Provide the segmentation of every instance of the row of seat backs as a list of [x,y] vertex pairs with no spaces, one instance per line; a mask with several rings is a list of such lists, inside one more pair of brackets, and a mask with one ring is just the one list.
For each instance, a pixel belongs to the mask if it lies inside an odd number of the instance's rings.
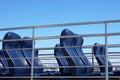
[[[77,35],[75,34],[71,31],[67,29],[65,29],[61,32],[61,36],[71,36],[68,38],[69,37],[65,38],[61,38],[60,40],[60,44],[56,44],[54,51],[54,55],[55,55],[59,65],[60,66],[63,68],[60,68],[61,73],[66,74],[73,75],[88,74],[89,74],[93,72],[93,68],[91,63],[87,57],[86,57],[81,48],[83,43],[83,38],[81,37],[70,37],[73,36]],[[105,53],[106,53],[105,51],[105,47],[103,46],[95,46],[99,44],[96,43],[93,48],[93,54],[95,55],[99,65],[101,66],[105,66],[105,60],[106,58]],[[104,67],[100,67],[100,71],[103,73],[105,73],[105,69],[107,68]],[[111,61],[108,61],[108,66],[112,66],[113,65],[109,62]],[[112,71],[112,67],[109,67],[108,70],[110,72]],[[74,68],[70,68],[69,66],[75,66]],[[80,46],[78,47],[72,47],[74,46]],[[80,67],[75,67],[77,66],[82,66]],[[65,48],[60,48],[60,47],[64,47]],[[71,48],[67,48],[69,47],[71,46]],[[78,56],[80,57],[75,57]]]
[[[70,75],[74,75],[87,74],[92,73],[93,69],[92,67],[86,67],[88,66],[92,66],[91,62],[88,60],[80,47],[79,48],[77,47],[73,47],[74,46],[82,46],[83,42],[83,38],[81,37],[77,38],[73,38],[69,37],[71,38],[61,38],[60,41],[60,45],[57,44],[56,47],[65,47],[63,48],[55,48],[55,56],[62,57],[60,56],[65,56],[62,58],[57,58],[58,64],[61,66],[68,66],[67,69],[63,67],[64,68],[60,68],[60,69],[62,72],[63,73],[69,72]],[[61,32],[61,36],[75,36],[75,34],[71,31],[67,29],[65,29]],[[75,67],[68,67],[70,66],[77,66]],[[64,57],[67,56],[67,58]],[[71,47],[69,46],[73,46]],[[71,48],[68,48],[69,47]],[[67,71],[68,70],[70,71]]]
[[[79,38],[62,38],[60,39],[60,45],[58,44],[56,45],[56,47],[60,47],[61,45],[62,47],[66,47],[66,48],[64,48],[62,50],[60,48],[55,48],[54,53],[55,53],[55,56],[63,56],[64,57],[64,56],[70,56],[70,58],[67,58],[65,59],[65,58],[61,58],[61,61],[59,57],[58,60],[57,60],[60,65],[60,66],[63,66],[64,65],[64,66],[81,66],[80,68],[67,68],[65,67],[65,68],[60,68],[60,69],[62,73],[69,73],[72,72],[71,75],[87,74],[86,73],[91,73],[93,71],[93,68],[92,67],[87,67],[87,66],[91,66],[91,64],[90,61],[85,56],[82,50],[80,47],[79,48],[78,47],[74,47],[74,48],[67,48],[67,46],[82,46],[83,43],[83,38],[82,37],[79,37]],[[22,46],[22,48],[31,48],[32,47],[32,44],[33,43],[32,40],[24,40],[24,41],[14,41],[14,42],[13,41],[10,41],[10,42],[3,42],[3,49],[4,49],[4,52],[1,52],[5,54],[5,57],[10,58],[9,60],[8,59],[6,63],[5,62],[3,62],[3,60],[5,61],[4,59],[1,60],[0,66],[2,70],[0,71],[3,72],[6,69],[3,67],[3,64],[4,66],[6,65],[7,66],[9,65],[9,67],[13,67],[8,70],[11,71],[9,73],[11,73],[11,75],[28,75],[30,73],[30,69],[27,68],[31,66],[31,59],[30,59],[32,55],[32,50],[25,50],[23,49],[23,50],[20,50],[21,47]],[[12,32],[9,32],[5,35],[4,40],[15,40],[15,39],[21,39],[21,37],[17,34]],[[38,69],[34,69],[34,73],[41,73],[43,71],[43,68],[42,68],[43,67],[40,61],[38,58],[35,58],[36,60],[34,60],[34,64],[35,66],[39,66],[40,67],[39,70]],[[76,35],[73,32],[67,29],[63,30],[61,34],[61,36],[72,36],[72,35]],[[103,57],[103,61],[102,61],[101,65],[106,65],[102,63],[105,62],[104,60],[105,60],[105,57]],[[35,55],[34,55],[36,57],[38,53],[38,51],[37,50],[35,50]],[[105,68],[102,67],[101,69],[102,72],[104,72],[105,71]],[[20,66],[20,67],[25,67],[25,68],[14,68],[14,67],[19,67]],[[77,57],[73,57],[73,56],[80,56],[80,58],[79,57],[77,58]],[[21,59],[19,59],[19,58],[24,58],[25,57],[26,59],[23,59],[21,60]],[[18,58],[19,60],[13,59],[13,58]],[[10,50],[10,49],[15,49],[15,50]],[[96,60],[99,61],[98,63],[100,63],[100,61],[99,60]],[[26,37],[24,39],[28,38],[28,37]],[[94,50],[96,52],[96,48]],[[82,66],[86,66],[86,67],[82,67]],[[109,62],[110,65],[112,64]],[[101,59],[99,56],[98,59],[100,58]],[[4,56],[1,56],[4,57]],[[29,54],[29,53],[31,53]],[[71,53],[73,53],[71,54]],[[81,56],[83,56],[81,57]],[[64,59],[62,60],[62,59]],[[64,61],[66,61],[64,62]],[[8,64],[7,63],[8,62]],[[112,70],[110,69],[110,70]],[[98,51],[99,52],[99,51]],[[7,72],[8,72],[8,71]]]
[[[1,62],[3,64],[0,64],[5,66],[0,66],[0,67],[4,67],[3,70],[5,67],[6,66],[11,68],[6,68],[7,70],[9,69],[9,74],[11,75],[18,76],[23,75],[21,76],[26,75],[30,75],[31,70],[30,69],[31,65],[32,51],[31,49],[27,49],[28,48],[32,48],[32,45],[33,41],[31,40],[26,40],[22,41],[20,40],[21,38],[18,34],[11,32],[7,32],[9,33],[5,33],[7,34],[5,35],[3,40],[8,40],[6,41],[4,41],[2,44],[3,53],[2,51],[0,57],[6,58],[8,59],[4,59],[4,63],[2,59]],[[38,56],[38,50],[34,50],[34,57],[35,57],[34,61],[34,65],[35,67],[39,67],[40,68],[35,68],[34,71],[35,74],[43,72],[43,64],[42,66],[40,59],[39,61],[37,54]],[[25,37],[24,39],[28,38],[29,37]],[[14,40],[12,41],[8,41],[9,40]],[[24,49],[25,47],[26,49]]]

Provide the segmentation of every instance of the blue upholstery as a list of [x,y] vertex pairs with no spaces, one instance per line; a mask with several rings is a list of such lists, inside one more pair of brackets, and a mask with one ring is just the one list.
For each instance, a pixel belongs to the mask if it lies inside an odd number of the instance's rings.
[[3,74],[5,70],[5,68],[3,63],[0,59],[0,76],[3,75]]
[[[34,67],[37,67],[33,69],[33,72],[34,76],[41,76],[50,75],[51,73],[47,71],[44,71],[43,65],[42,64],[39,58],[38,57],[38,50],[36,49],[34,49]],[[22,46],[21,44],[23,54],[24,56],[27,60],[30,66],[32,65],[32,49],[33,45],[32,47],[33,41],[31,40],[26,40],[22,41]],[[22,39],[30,39],[30,37],[25,37]]]
[[[7,42],[3,42],[2,46],[4,50],[5,57],[10,59],[7,59],[9,67],[12,67],[9,69],[10,75],[20,76],[21,75],[26,75],[30,74],[29,64],[28,63],[24,57],[23,52],[22,54],[22,50],[20,50],[21,48],[21,41],[5,41]],[[6,35],[4,36],[4,40],[12,40],[21,39],[21,38],[18,34],[11,32],[10,32],[6,33]]]
[[[22,43],[22,51],[30,66],[31,66],[32,60],[31,62],[32,58],[32,46],[33,48],[32,44],[33,44],[32,40],[24,40]],[[43,72],[43,66],[39,58],[38,57],[38,50],[34,49],[34,67],[38,67],[39,68],[34,68],[34,74],[38,74]],[[25,37],[22,39],[29,39],[29,37]]]
[[56,44],[54,51],[54,54],[56,58],[58,63],[61,68],[60,67],[60,72],[64,75],[70,75],[70,69],[68,67],[68,63],[64,54],[63,53],[61,48],[59,48],[60,46],[60,44]]
[[[70,58],[66,58],[67,62],[68,62],[68,66],[74,66],[74,68],[69,68],[71,73],[71,75],[80,76],[105,76],[105,73],[91,73],[93,72],[93,68],[92,67],[88,67],[86,66],[91,66],[91,63],[90,62],[85,55],[80,47],[79,48],[75,47],[73,47],[74,46],[82,46],[83,42],[83,39],[81,37],[77,38],[70,38],[72,37],[68,38],[70,36],[76,35],[73,33],[73,32],[67,29],[64,29],[61,34],[61,36],[66,36],[68,37],[66,38],[61,38],[60,41],[60,46],[65,48],[62,48],[62,53],[63,51],[64,56],[68,56]],[[66,48],[69,47],[70,47],[71,45],[72,47],[71,48]],[[80,57],[77,57],[78,55]],[[76,57],[74,57],[75,55]],[[86,67],[83,67],[84,66]]]
[[[60,38],[60,44],[58,44],[54,47],[56,47],[54,50],[54,54],[56,57],[60,57],[69,56],[66,58],[56,58],[58,62],[59,66],[63,67],[64,68],[60,68],[60,72],[64,75],[82,76],[105,75],[104,72],[105,72],[105,67],[100,67],[101,72],[103,72],[104,73],[97,74],[92,74],[93,69],[92,67],[88,67],[86,66],[91,66],[91,64],[90,62],[85,55],[80,47],[72,47],[75,46],[82,46],[83,42],[83,38],[81,37],[77,38],[73,38],[69,37],[71,38]],[[30,49],[22,49],[25,48],[32,48],[32,40],[26,40],[22,41],[7,41],[3,42],[2,46],[4,50],[3,52],[0,52],[0,58],[10,58],[6,60],[1,59],[0,62],[0,73],[4,74],[9,73],[10,75],[17,76],[21,76],[30,75],[30,71],[31,71],[29,67],[31,67],[32,50]],[[38,76],[45,75],[61,75],[60,73],[56,71],[57,72],[47,72],[47,73],[43,71],[43,66],[41,62],[38,57],[38,50],[35,49],[34,52],[34,66],[38,68],[34,68],[34,75]],[[93,51],[95,55],[97,60],[99,64],[105,66],[105,47],[100,45],[96,43],[94,49],[93,47]],[[21,39],[21,37],[17,34],[12,32],[8,32],[4,37],[4,40],[12,40]],[[71,36],[75,35],[73,32],[67,29],[64,29],[61,34],[61,36]],[[112,71],[112,67],[110,67],[108,69],[110,73]],[[68,66],[72,66],[75,68],[67,68],[65,67],[70,67]],[[109,64],[107,65],[112,66],[110,62],[107,63]],[[23,39],[27,39],[30,37],[26,37]],[[4,67],[12,67],[8,69]],[[59,48],[60,46],[66,48]],[[117,71],[116,74],[119,74]],[[4,53],[5,55],[2,54]],[[23,68],[18,68],[21,67]],[[71,49],[70,47],[71,45]],[[68,47],[70,48],[67,48]],[[101,56],[102,55],[104,56]]]
[[[101,54],[104,61],[106,61],[106,49],[104,45],[101,45],[100,49],[101,47]],[[108,71],[111,72],[113,68],[111,63],[108,59],[108,66],[112,66],[108,68]]]
[[7,59],[4,58],[6,58],[3,52],[4,51],[0,51],[0,74],[3,75],[8,75],[9,74],[9,70],[8,67],[7,69],[8,65]]
[[[81,67],[85,65],[84,64],[82,60],[78,57],[77,58],[78,54],[77,55],[76,51],[74,47],[70,48],[68,48],[66,47],[73,46],[74,46],[74,38],[62,38],[61,37],[60,42],[61,47],[65,47],[66,48],[62,48],[62,50],[65,56],[69,56],[71,58],[66,58],[69,66],[77,66],[73,68],[70,68],[71,74],[72,75],[78,75],[86,73],[85,72],[85,67]],[[71,36],[75,34],[71,31],[67,29],[64,29],[61,34],[61,36]]]
[[88,74],[93,72],[93,67],[86,67],[88,66],[92,66],[92,65],[88,58],[86,57],[81,48],[82,47],[83,42],[83,38],[81,37],[76,37],[78,38],[74,38],[74,46],[81,46],[81,47],[75,47],[76,52],[77,52],[79,57],[80,57],[84,64],[85,67],[86,65],[85,70],[85,74]]
[[[105,72],[106,58],[105,60],[106,56],[105,58],[106,53],[105,55],[106,51],[105,53],[105,47],[97,43],[95,43],[93,49],[93,54],[97,57],[95,57],[97,61],[100,66],[104,66],[105,67],[100,67],[101,72]],[[108,71],[111,72],[112,71],[112,67],[108,67]],[[112,66],[112,65],[108,60],[108,66]]]

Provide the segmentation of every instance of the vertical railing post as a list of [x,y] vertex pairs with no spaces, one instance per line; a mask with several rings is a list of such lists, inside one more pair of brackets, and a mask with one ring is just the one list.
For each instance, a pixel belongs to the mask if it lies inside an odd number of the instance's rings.
[[105,66],[106,70],[106,80],[109,80],[108,69],[108,37],[107,33],[108,35],[107,28],[107,23],[105,21],[105,42],[106,54],[105,53],[106,57],[106,60],[105,58],[106,62],[105,61],[106,64]]
[[29,80],[33,80],[33,77],[34,73],[33,75],[34,69],[34,43],[35,45],[34,34],[35,34],[34,31],[34,26],[32,29],[32,58],[31,62],[32,60],[31,65],[31,79]]

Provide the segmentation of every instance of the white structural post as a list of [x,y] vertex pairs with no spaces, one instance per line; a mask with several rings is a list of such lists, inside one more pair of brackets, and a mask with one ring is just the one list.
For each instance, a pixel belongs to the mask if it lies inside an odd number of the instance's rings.
[[29,80],[33,80],[33,74],[34,70],[33,72],[34,68],[34,42],[35,44],[34,35],[34,26],[32,29],[32,58],[31,62],[32,60],[31,65],[31,79]]
[[106,54],[106,66],[105,64],[106,72],[106,80],[109,80],[108,69],[108,37],[107,33],[108,35],[107,28],[107,23],[105,21],[105,42]]

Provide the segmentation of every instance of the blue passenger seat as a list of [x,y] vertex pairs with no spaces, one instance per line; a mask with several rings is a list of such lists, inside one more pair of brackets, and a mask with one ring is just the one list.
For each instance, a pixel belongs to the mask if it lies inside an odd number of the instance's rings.
[[[93,54],[94,54],[97,61],[99,65],[99,66],[103,66],[101,67],[99,67],[101,72],[101,74],[102,72],[104,76],[106,73],[106,66],[105,68],[106,64],[106,51],[104,50],[106,50],[104,45],[101,45],[97,43],[95,43],[93,49]],[[115,75],[113,71],[112,72],[113,68],[112,65],[108,59],[108,71],[110,76],[111,74],[111,76]],[[117,73],[117,72],[116,71],[116,73]]]
[[74,38],[72,38],[70,37],[76,35],[71,31],[67,29],[65,29],[61,32],[61,36],[67,36],[71,38],[60,38],[60,46],[65,48],[62,48],[62,50],[65,56],[69,56],[69,58],[66,58],[69,66],[74,66],[74,68],[72,67],[71,69],[70,67],[71,75],[75,75],[76,76],[82,74],[86,73],[85,72],[85,69],[83,61],[82,62],[81,58],[79,58],[77,53],[76,52],[75,48],[74,47]]
[[[25,76],[30,74],[30,68],[28,67],[30,67],[26,59],[25,59],[21,49],[21,40],[20,42],[21,37],[17,34],[12,32],[10,32],[6,33],[6,35],[4,36],[4,40],[7,40],[3,42],[2,47],[4,49],[4,53],[6,58],[10,58],[8,59],[7,59],[9,67],[10,67],[9,70],[10,75],[17,76]],[[9,41],[12,40],[14,41]]]
[[69,68],[68,63],[64,54],[63,53],[61,47],[60,49],[60,44],[56,44],[54,51],[54,54],[58,63],[60,68],[59,69],[63,76],[64,75],[72,75],[70,74],[71,72]]
[[[23,54],[27,60],[30,66],[32,65],[32,52],[33,54],[32,50],[33,46],[32,43],[33,45],[33,40],[30,40],[30,37],[25,37],[22,39],[27,39],[22,41],[22,46],[21,44]],[[49,75],[49,72],[45,72],[43,71],[44,69],[42,64],[39,58],[38,57],[38,50],[36,49],[34,49],[34,59],[33,57],[34,61],[34,66],[35,68],[33,70],[34,75],[39,76],[45,75]]]
[[74,40],[74,46],[76,46],[75,49],[79,57],[80,57],[84,64],[85,68],[85,74],[88,74],[93,72],[93,68],[91,63],[87,57],[85,55],[82,50],[83,38],[81,37],[75,37]]
[[[74,68],[70,68],[71,74],[71,75],[78,76],[103,76],[106,74],[99,72],[101,73],[93,73],[93,67],[91,63],[87,58],[83,52],[81,47],[83,43],[83,40],[80,36],[79,38],[73,37],[71,37],[76,35],[71,31],[67,29],[64,29],[61,34],[62,37],[66,36],[65,37],[67,38],[60,38],[60,46],[62,47],[62,51],[65,56],[69,57],[70,58],[66,58],[69,67],[71,66]],[[79,46],[80,47],[75,47],[75,46]]]
[[[106,57],[105,46],[101,45],[97,43],[95,43],[93,49],[93,54],[97,57],[95,57],[97,61],[100,66],[104,66],[102,67],[100,67],[100,71],[103,72],[105,72],[106,67],[105,69],[106,63]],[[108,67],[108,71],[111,72],[113,67],[112,66],[112,65],[108,59],[108,66],[111,66],[109,67]]]

